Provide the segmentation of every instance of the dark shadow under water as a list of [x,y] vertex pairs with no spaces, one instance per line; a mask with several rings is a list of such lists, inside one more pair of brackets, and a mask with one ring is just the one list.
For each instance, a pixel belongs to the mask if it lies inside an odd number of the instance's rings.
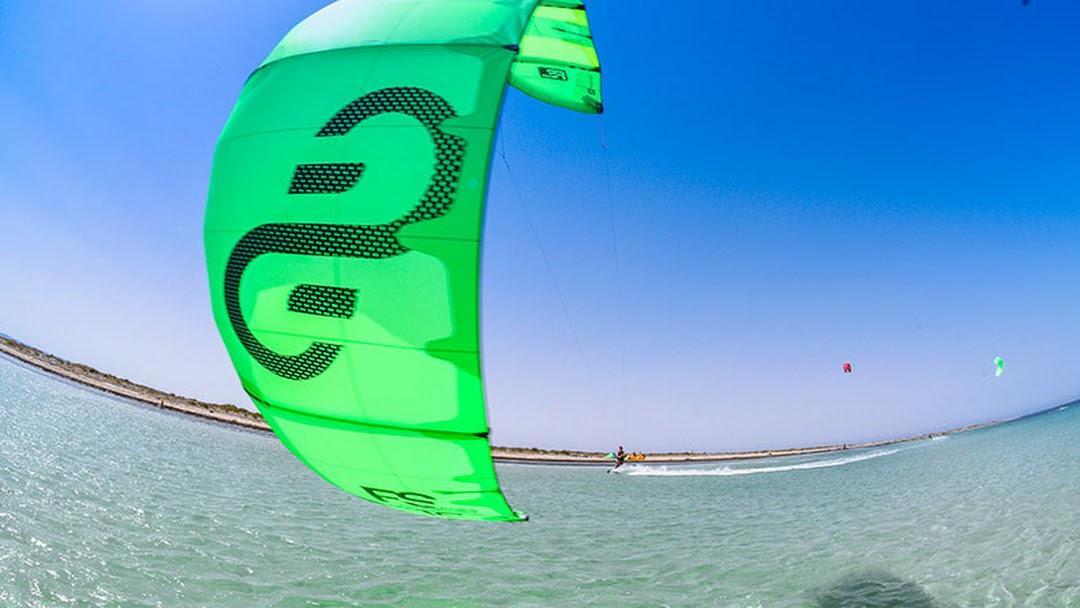
[[886,572],[866,571],[845,576],[829,587],[818,589],[810,592],[817,608],[945,608],[944,604],[938,602],[920,585],[911,581],[907,581]]

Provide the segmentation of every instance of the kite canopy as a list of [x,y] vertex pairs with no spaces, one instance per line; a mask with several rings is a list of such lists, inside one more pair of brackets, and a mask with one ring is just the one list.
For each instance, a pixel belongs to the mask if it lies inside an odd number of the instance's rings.
[[479,355],[478,282],[482,214],[493,133],[506,83],[550,103],[585,112],[601,112],[599,66],[581,1],[437,0],[346,0],[330,5],[293,28],[248,80],[216,147],[207,206],[204,237],[214,316],[241,383],[283,444],[327,481],[362,498],[406,511],[456,519],[518,521],[525,516],[510,508],[500,491],[491,459]]

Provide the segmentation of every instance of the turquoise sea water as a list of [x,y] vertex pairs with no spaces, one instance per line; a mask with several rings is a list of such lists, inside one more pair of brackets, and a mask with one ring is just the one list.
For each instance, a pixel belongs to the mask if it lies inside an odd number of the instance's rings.
[[268,434],[237,430],[147,408],[83,389],[0,357],[0,606],[654,606],[792,607],[919,606],[1080,606],[1080,405],[1007,424],[937,440],[809,457],[657,467],[631,466],[620,476],[595,467],[500,465],[499,474],[512,505],[532,515],[526,524],[482,524],[421,518],[370,505],[324,484]]

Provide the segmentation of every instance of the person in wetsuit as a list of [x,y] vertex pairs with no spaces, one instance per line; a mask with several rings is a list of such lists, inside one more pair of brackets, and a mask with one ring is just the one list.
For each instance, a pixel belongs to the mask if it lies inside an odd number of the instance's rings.
[[615,455],[616,463],[612,470],[616,469],[624,463],[628,455],[624,451],[624,447],[620,445]]

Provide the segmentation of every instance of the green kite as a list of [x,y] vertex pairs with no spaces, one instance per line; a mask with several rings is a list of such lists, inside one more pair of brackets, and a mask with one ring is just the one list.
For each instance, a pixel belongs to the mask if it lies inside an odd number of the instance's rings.
[[241,383],[278,437],[294,454],[330,483],[367,500],[410,512],[454,519],[516,521],[526,518],[508,505],[500,490],[491,457],[479,355],[478,294],[482,216],[494,131],[507,83],[541,100],[582,112],[601,113],[600,70],[583,3],[576,0],[341,0],[321,10],[292,29],[247,81],[216,147],[205,218],[204,239],[214,317]]

